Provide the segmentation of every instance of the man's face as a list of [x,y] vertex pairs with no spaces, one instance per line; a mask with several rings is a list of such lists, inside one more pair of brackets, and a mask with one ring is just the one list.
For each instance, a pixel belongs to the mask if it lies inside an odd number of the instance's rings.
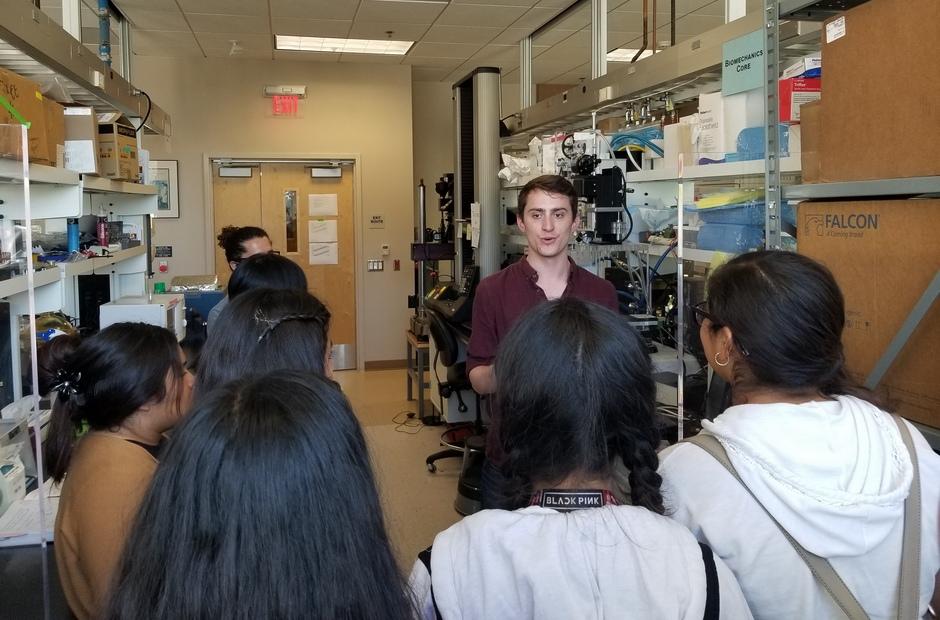
[[[265,254],[270,253],[273,249],[272,243],[268,237],[254,237],[244,241],[242,244],[243,251],[240,260],[243,260],[257,254]],[[229,263],[232,272],[236,269],[240,261],[233,261]]]
[[518,227],[526,236],[530,251],[548,259],[564,253],[571,236],[578,228],[579,218],[573,215],[569,199],[564,195],[552,194],[536,189],[528,195],[522,220],[517,220]]

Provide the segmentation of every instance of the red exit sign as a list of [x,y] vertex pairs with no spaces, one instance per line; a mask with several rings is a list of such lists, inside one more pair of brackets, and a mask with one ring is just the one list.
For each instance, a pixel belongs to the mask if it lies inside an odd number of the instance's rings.
[[295,95],[276,95],[272,97],[272,112],[274,116],[297,116],[299,109],[299,96]]

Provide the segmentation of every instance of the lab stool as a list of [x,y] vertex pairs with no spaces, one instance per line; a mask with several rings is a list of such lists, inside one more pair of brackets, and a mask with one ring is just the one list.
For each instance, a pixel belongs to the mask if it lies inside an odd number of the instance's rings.
[[482,510],[482,495],[481,486],[482,470],[485,458],[485,435],[471,435],[464,440],[462,465],[457,487],[457,496],[454,503],[455,510],[464,517]]

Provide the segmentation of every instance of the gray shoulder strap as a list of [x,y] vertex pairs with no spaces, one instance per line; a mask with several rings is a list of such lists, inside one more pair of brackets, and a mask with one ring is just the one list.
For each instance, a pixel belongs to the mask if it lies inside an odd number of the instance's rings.
[[913,480],[905,505],[901,568],[899,584],[899,597],[898,616],[899,620],[915,620],[919,618],[920,592],[921,538],[921,493],[918,461],[910,432],[907,426],[900,416],[893,416],[899,429],[903,441],[910,455],[913,471]]
[[741,479],[720,442],[714,436],[701,433],[685,441],[696,445],[707,452],[729,471],[732,475],[748,492],[779,529],[797,553],[805,562],[816,580],[828,593],[850,620],[869,620],[869,617],[857,600],[827,560],[809,552],[798,543],[774,518],[751,492]]

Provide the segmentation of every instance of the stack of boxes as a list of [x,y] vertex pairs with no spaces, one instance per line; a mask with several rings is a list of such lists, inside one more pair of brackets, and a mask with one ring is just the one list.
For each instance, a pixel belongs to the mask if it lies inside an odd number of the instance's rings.
[[[9,106],[0,106],[0,125],[19,126],[24,120],[30,124],[27,134],[29,162],[60,167],[78,172],[99,175],[120,180],[137,182],[140,178],[136,130],[126,118],[116,113],[97,114],[91,107],[64,106],[43,95],[39,84],[29,79],[0,68],[0,94]],[[22,158],[22,149],[19,131],[0,129],[0,157]]]
[[[803,178],[805,183],[844,182],[940,175],[940,73],[933,64],[940,53],[940,3],[935,0],[872,0],[826,22],[823,29],[824,96],[820,102],[802,107]],[[858,380],[868,376],[940,268],[940,199],[898,199],[803,203],[799,207],[799,251],[823,262],[834,272],[846,298],[847,323],[844,338],[848,368]],[[940,301],[933,304],[880,384],[880,389],[906,418],[940,429]]]

